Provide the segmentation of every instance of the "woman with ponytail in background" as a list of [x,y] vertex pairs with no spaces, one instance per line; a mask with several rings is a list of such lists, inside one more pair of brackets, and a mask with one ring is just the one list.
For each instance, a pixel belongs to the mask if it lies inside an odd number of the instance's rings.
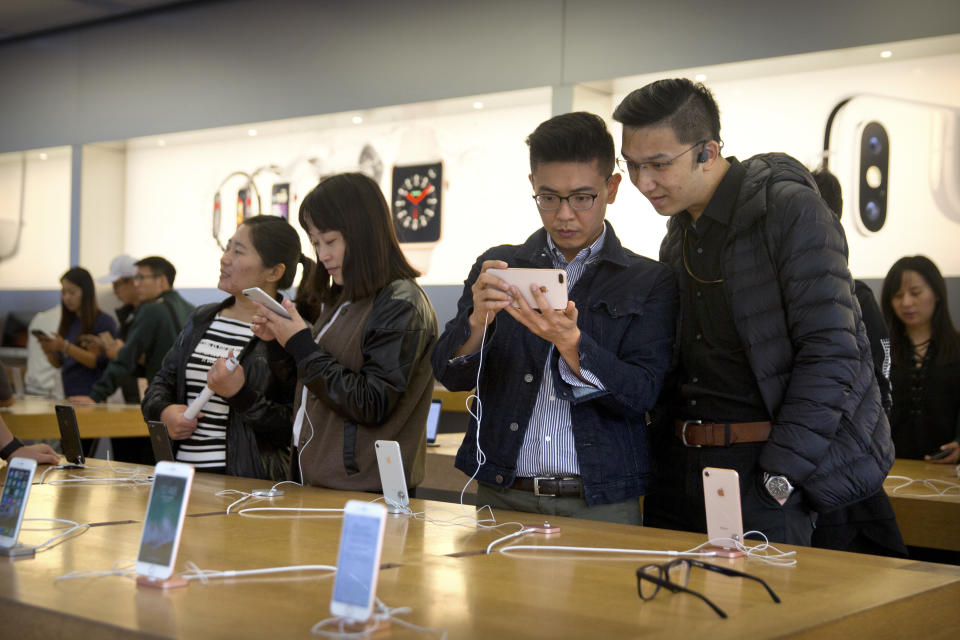
[[[241,291],[257,286],[277,300],[283,299],[279,292],[292,286],[299,262],[307,281],[314,263],[302,255],[299,234],[282,218],[263,215],[245,220],[228,243],[220,261],[219,289],[231,295],[220,303],[204,304],[195,310],[146,391],[142,405],[145,419],[163,421],[174,444],[176,461],[193,464],[198,470],[277,480],[287,479],[292,432],[292,413],[296,375],[294,360],[280,350],[272,350],[251,331],[251,323],[257,308]],[[191,401],[200,394],[205,384],[214,392],[196,417],[189,419],[183,415]],[[227,368],[227,360],[232,354],[240,363],[232,372]]]

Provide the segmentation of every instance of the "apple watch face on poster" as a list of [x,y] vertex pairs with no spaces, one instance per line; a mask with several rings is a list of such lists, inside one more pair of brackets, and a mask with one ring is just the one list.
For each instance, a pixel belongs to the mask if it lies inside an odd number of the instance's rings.
[[400,244],[435,243],[439,241],[441,230],[442,180],[442,162],[427,164],[395,166],[393,170],[392,208],[394,226]]

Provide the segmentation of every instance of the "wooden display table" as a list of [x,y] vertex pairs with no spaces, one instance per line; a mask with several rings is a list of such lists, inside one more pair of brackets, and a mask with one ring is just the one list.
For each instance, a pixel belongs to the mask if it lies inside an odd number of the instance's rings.
[[[148,436],[148,431],[139,406],[135,404],[101,404],[92,405],[74,405],[81,437],[86,438]],[[70,404],[63,400],[57,400],[36,396],[29,396],[19,400],[11,407],[0,409],[0,415],[13,434],[24,440],[59,439],[60,435],[54,407],[59,404]]]
[[[482,554],[488,543],[517,529],[509,524],[497,530],[449,526],[457,507],[415,499],[412,508],[444,522],[426,522],[405,516],[391,516],[387,523],[378,595],[387,605],[413,607],[405,619],[415,624],[446,628],[451,638],[532,637],[555,638],[616,637],[688,637],[735,638],[852,636],[911,637],[922,619],[925,638],[951,637],[960,622],[960,568],[799,547],[797,568],[772,567],[753,560],[708,559],[764,578],[784,601],[775,605],[759,584],[694,569],[689,586],[713,599],[731,617],[722,621],[696,597],[664,592],[648,603],[637,598],[636,567],[669,558],[547,551]],[[106,522],[139,512],[138,522],[98,526],[34,558],[0,563],[0,613],[4,634],[13,637],[127,638],[308,637],[312,624],[326,617],[333,582],[329,574],[310,572],[191,583],[188,587],[168,592],[137,587],[131,579],[113,576],[54,582],[56,577],[75,570],[108,570],[115,561],[135,558],[148,493],[143,487],[44,485],[31,495],[27,516],[79,517]],[[197,473],[177,565],[180,572],[190,560],[203,569],[238,570],[301,564],[335,564],[341,520],[336,514],[290,516],[222,513],[231,498],[214,496],[221,489],[245,490],[270,486],[270,482]],[[703,535],[552,517],[562,530],[551,537],[533,533],[504,543],[683,550],[705,541]],[[349,499],[373,500],[377,496],[285,485],[286,495],[268,502],[277,507],[340,507]],[[498,511],[498,521],[538,522],[533,515]],[[20,539],[35,543],[50,536],[49,532],[26,531]],[[395,624],[388,637],[424,637]],[[470,522],[472,510],[466,509],[462,522]]]
[[926,487],[920,482],[914,482],[908,486],[902,486],[906,481],[888,477],[884,486],[894,510],[898,524],[907,545],[955,551],[960,551],[960,489],[954,488],[947,491],[947,495],[938,495],[936,489],[943,490],[949,488],[945,482],[960,485],[956,465],[942,465],[929,463],[919,460],[896,459],[889,476],[904,476],[916,481],[927,480],[943,481]]

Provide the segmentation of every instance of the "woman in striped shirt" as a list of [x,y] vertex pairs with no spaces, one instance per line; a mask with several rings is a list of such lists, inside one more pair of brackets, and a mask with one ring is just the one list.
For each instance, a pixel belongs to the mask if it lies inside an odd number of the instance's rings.
[[[299,236],[286,220],[272,216],[258,216],[245,221],[229,241],[221,259],[218,288],[231,295],[222,302],[197,307],[144,396],[143,407],[145,418],[164,422],[175,445],[175,457],[204,471],[251,477],[281,479],[287,476],[291,435],[293,395],[297,375],[291,358],[278,349],[272,351],[250,331],[256,307],[241,291],[256,286],[279,300],[278,291],[291,287],[299,261],[308,275],[313,264],[301,254]],[[200,394],[206,384],[214,393],[195,418],[189,419],[183,415],[190,402]],[[232,354],[241,363],[231,372],[225,365]]]

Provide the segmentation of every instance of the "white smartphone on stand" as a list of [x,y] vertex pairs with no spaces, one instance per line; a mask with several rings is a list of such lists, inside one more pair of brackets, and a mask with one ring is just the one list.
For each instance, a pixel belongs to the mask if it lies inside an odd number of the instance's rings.
[[168,579],[172,575],[181,538],[185,514],[194,475],[194,467],[187,464],[165,461],[156,463],[154,478],[146,512],[136,565],[136,573],[143,578],[160,581]]
[[390,513],[401,513],[409,503],[409,499],[399,444],[395,441],[377,440],[375,444],[375,448],[381,482],[384,498]]
[[[567,305],[568,294],[567,289],[567,280],[565,270],[558,269],[507,268],[509,269],[487,269],[487,273],[499,278],[509,285],[517,287],[527,304],[535,309],[540,309],[530,290],[532,285],[538,286],[552,309],[565,309]],[[519,309],[519,304],[515,301],[512,306]]]
[[350,500],[345,505],[337,563],[337,570],[329,609],[333,615],[355,621],[365,621],[371,618],[376,591],[387,510],[382,504]]
[[243,294],[251,300],[263,305],[275,313],[287,319],[291,317],[284,307],[259,287],[254,287],[243,290]]
[[743,532],[739,478],[736,470],[708,467],[703,469],[702,474],[708,541],[718,541],[716,545],[706,549],[715,551],[720,555],[734,557],[743,554],[736,549],[737,543],[743,544]]
[[26,458],[16,457],[8,461],[9,468],[0,498],[0,549],[8,553],[17,545],[18,537],[37,464],[35,460]]

